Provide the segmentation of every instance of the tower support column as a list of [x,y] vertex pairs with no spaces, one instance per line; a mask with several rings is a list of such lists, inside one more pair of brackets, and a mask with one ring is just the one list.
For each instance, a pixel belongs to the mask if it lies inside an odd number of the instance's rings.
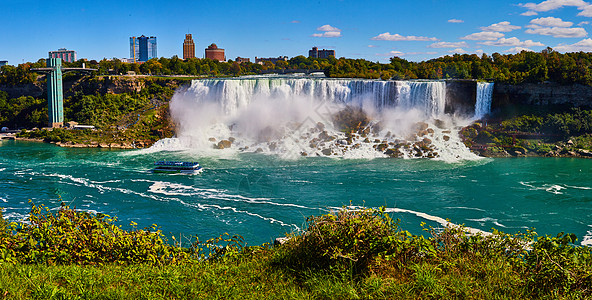
[[47,84],[48,106],[48,115],[49,119],[48,126],[54,128],[63,126],[63,96],[62,73],[62,62],[61,58],[49,58],[47,61],[47,67],[53,69],[47,75]]

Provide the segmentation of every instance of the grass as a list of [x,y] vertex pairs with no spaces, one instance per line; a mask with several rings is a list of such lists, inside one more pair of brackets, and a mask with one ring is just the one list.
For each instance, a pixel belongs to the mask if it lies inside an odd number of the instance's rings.
[[[590,248],[574,247],[575,236],[561,233],[555,237],[538,236],[533,232],[515,235],[494,232],[491,236],[468,236],[460,229],[449,228],[439,233],[431,232],[431,237],[415,236],[399,228],[397,223],[380,210],[341,211],[337,214],[309,217],[307,231],[292,235],[287,243],[276,246],[266,245],[246,247],[240,237],[221,236],[186,250],[166,243],[169,253],[176,253],[179,259],[171,260],[169,254],[150,260],[127,260],[125,252],[117,251],[122,255],[105,260],[92,254],[94,249],[90,246],[87,258],[74,262],[61,258],[67,263],[57,263],[54,259],[31,261],[26,254],[45,246],[46,258],[63,250],[51,246],[82,234],[104,234],[106,228],[120,235],[118,244],[126,244],[127,237],[135,237],[133,251],[149,251],[152,244],[145,241],[147,232],[135,229],[126,233],[114,227],[109,217],[85,214],[81,215],[64,206],[59,213],[51,213],[34,206],[31,218],[32,224],[19,227],[8,223],[2,232],[0,248],[16,250],[14,257],[4,257],[0,263],[0,299],[589,299],[592,295],[592,256]],[[40,228],[54,228],[41,235]],[[156,231],[149,241],[162,236]],[[26,238],[36,236],[35,244]],[[64,221],[64,216],[69,217],[71,222]],[[93,230],[88,230],[90,224],[94,224]],[[185,256],[178,253],[194,253]],[[101,247],[114,247],[107,244]]]

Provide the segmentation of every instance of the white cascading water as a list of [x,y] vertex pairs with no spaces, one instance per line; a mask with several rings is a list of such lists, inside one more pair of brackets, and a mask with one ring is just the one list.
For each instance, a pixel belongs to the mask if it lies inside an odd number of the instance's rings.
[[[444,114],[446,99],[446,83],[442,81],[380,81],[372,80],[278,77],[250,77],[248,78],[194,80],[189,88],[177,91],[170,104],[171,115],[177,126],[177,138],[162,140],[153,146],[153,150],[169,150],[192,149],[209,154],[229,151],[216,149],[221,141],[230,141],[233,151],[270,153],[292,158],[303,156],[323,156],[353,158],[367,158],[393,156],[408,158],[417,157],[435,157],[448,161],[476,158],[460,141],[457,133],[460,121]],[[347,133],[335,127],[333,117],[347,107],[361,108],[370,121],[363,132]],[[394,150],[399,149],[394,156],[387,148]]]
[[424,112],[428,117],[438,118],[444,113],[446,90],[445,82],[439,81],[397,81],[398,95],[397,100],[398,98],[397,106],[407,110],[412,109],[419,109]]
[[486,116],[486,115],[490,114],[494,83],[478,82],[477,85],[477,96],[475,108],[475,119],[480,119]]

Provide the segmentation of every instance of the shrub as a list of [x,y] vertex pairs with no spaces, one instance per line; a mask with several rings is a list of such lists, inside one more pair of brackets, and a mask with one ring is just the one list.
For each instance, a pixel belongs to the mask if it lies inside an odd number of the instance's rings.
[[25,263],[92,264],[114,263],[118,264],[137,263],[176,263],[190,257],[192,253],[196,253],[195,249],[182,249],[167,244],[160,230],[154,224],[151,228],[137,229],[132,221],[133,230],[127,231],[114,224],[116,219],[103,214],[96,214],[75,210],[63,205],[55,214],[45,207],[32,205],[32,209],[27,223],[11,223],[8,227],[8,233],[0,237],[0,260]]
[[307,220],[308,228],[302,235],[294,235],[284,246],[278,263],[297,273],[313,269],[326,269],[339,273],[346,273],[350,275],[360,275],[365,273],[372,262],[379,257],[389,260],[396,259],[403,261],[418,256],[433,252],[434,248],[423,238],[410,239],[411,233],[398,230],[398,222],[393,221],[383,210],[364,209],[360,210],[347,210],[343,209],[336,214],[309,217]]
[[532,244],[532,249],[528,251],[525,257],[525,262],[528,267],[527,272],[529,278],[528,287],[534,295],[557,294],[565,294],[577,291],[583,291],[587,294],[591,294],[589,289],[592,285],[592,254],[589,248],[585,247],[574,247],[573,244],[576,240],[575,234],[565,234],[562,232],[555,237],[544,236],[537,239],[536,243]]

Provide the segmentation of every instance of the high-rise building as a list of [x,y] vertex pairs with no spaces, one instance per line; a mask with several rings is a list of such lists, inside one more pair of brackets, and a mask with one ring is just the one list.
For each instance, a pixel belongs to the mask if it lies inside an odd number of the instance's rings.
[[220,61],[224,61],[226,60],[225,56],[225,52],[224,49],[218,48],[216,44],[214,43],[213,43],[205,49],[205,57],[214,60]]
[[157,44],[156,37],[153,36],[149,37],[143,35],[139,37],[130,37],[130,57],[136,62],[144,62],[150,59],[158,57],[157,52]]
[[195,45],[191,34],[185,34],[185,39],[183,43],[183,59],[195,58]]
[[325,50],[327,49],[320,50],[319,51],[317,47],[313,47],[312,50],[309,50],[309,57],[312,58],[328,58],[332,56],[335,57],[335,50]]
[[69,62],[74,62],[77,60],[77,56],[76,51],[70,50],[65,49],[67,48],[61,48],[56,51],[50,51],[48,57],[51,58],[60,58],[64,61]]

